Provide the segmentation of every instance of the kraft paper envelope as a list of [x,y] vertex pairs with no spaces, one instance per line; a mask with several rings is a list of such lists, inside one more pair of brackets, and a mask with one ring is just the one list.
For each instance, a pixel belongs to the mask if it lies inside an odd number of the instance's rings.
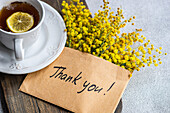
[[64,48],[62,53],[52,64],[45,68],[37,72],[32,73],[27,75],[21,86],[19,90],[28,94],[32,95],[36,97],[64,108],[73,112],[80,113],[112,113],[114,112],[127,85],[129,80],[129,76],[130,72],[120,67],[100,58],[94,56],[87,53],[83,53],[73,49],[69,48]]

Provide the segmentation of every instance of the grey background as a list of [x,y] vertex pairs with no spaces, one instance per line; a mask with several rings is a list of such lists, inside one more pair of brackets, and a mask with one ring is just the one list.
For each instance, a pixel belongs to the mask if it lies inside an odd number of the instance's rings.
[[[148,38],[146,39],[151,39],[151,41],[156,47],[160,47],[160,45],[163,49],[162,52],[166,52],[169,54],[166,56],[162,57],[162,60],[163,64],[158,66],[159,67],[150,66],[152,67],[147,67],[138,72],[134,72],[132,77],[123,95],[123,109],[122,113],[170,113],[170,51],[169,53],[170,48],[169,43],[170,45],[170,0],[108,0],[113,11],[116,11],[117,7],[122,7],[124,14],[125,17],[129,17],[135,15],[136,19],[134,21],[136,26],[132,27],[128,26],[122,31],[131,31],[131,29],[138,28],[142,28],[144,31],[141,33]],[[99,7],[102,3],[103,0],[86,0],[90,10],[93,14],[98,11]]]

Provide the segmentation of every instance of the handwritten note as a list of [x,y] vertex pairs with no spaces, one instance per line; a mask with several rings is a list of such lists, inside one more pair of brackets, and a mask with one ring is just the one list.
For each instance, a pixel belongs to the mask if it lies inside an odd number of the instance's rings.
[[[58,78],[58,80],[61,80],[65,82],[70,82],[74,84],[75,85],[77,85],[77,80],[78,82],[79,80],[81,85],[82,83],[83,88],[82,90],[77,92],[79,94],[83,92],[84,90],[89,91],[93,91],[99,93],[103,90],[103,87],[97,86],[96,84],[88,82],[87,80],[84,82],[82,82],[80,81],[82,77],[83,76],[79,76],[83,73],[81,71],[75,78],[72,76],[67,75],[69,74],[64,73],[64,70],[66,70],[66,67],[59,66],[55,66],[53,67],[57,69],[55,73],[49,77],[52,78]],[[113,82],[107,91],[108,92],[112,87],[115,83],[116,82]],[[105,93],[104,94],[105,96]]]
[[50,65],[44,69],[40,71],[33,73],[27,75],[20,88],[20,91],[24,92],[59,106],[76,113],[110,113],[114,112],[121,97],[126,87],[129,80],[129,71],[126,70],[109,62],[89,54],[80,52],[76,50],[68,48],[65,48],[61,55]]

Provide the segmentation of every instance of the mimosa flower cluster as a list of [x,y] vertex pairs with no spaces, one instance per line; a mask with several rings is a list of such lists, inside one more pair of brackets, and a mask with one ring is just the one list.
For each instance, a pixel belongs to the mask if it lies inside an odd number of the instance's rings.
[[[152,64],[156,66],[158,66],[158,64],[162,64],[160,57],[160,56],[164,54],[161,52],[162,48],[161,47],[157,48],[154,48],[154,45],[142,35],[139,33],[143,30],[141,29],[135,29],[134,32],[128,33],[121,33],[119,29],[124,28],[129,22],[132,26],[133,25],[135,24],[131,22],[137,17],[133,16],[126,20],[123,14],[123,10],[121,8],[117,8],[117,10],[116,15],[113,11],[112,12],[110,7],[108,7],[109,2],[103,0],[104,4],[98,12],[94,14],[94,17],[91,17],[91,13],[86,7],[83,3],[78,0],[66,0],[69,2],[63,1],[62,4],[63,8],[62,11],[64,20],[66,25],[66,29],[68,37],[67,39],[66,46],[72,48],[76,49],[80,51],[89,53],[106,60],[124,68],[132,72],[135,70],[139,71],[141,67],[149,66]],[[137,47],[133,47],[133,46],[137,45]]]

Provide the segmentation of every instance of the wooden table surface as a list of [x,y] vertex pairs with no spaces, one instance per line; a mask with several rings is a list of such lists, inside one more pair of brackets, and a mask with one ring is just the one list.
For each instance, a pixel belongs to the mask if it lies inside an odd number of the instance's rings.
[[[4,113],[42,113],[68,113],[70,112],[62,108],[44,101],[26,94],[19,92],[18,88],[19,88],[26,75],[12,75],[1,73],[0,74],[0,92],[1,102]],[[41,0],[47,3],[56,9],[61,15],[61,4],[62,0]],[[116,113],[121,113],[122,107],[122,100],[121,100],[115,112]],[[86,5],[87,7],[85,0],[81,0]]]

